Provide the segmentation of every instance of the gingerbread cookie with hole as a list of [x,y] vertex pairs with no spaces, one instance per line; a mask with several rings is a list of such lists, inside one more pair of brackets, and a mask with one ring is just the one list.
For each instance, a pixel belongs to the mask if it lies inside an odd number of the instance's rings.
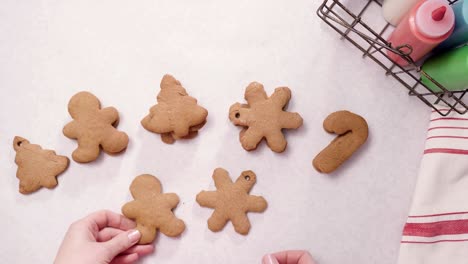
[[85,163],[93,161],[97,159],[100,153],[101,149],[105,152],[112,154],[119,153],[126,149],[129,141],[127,134],[116,129],[119,119],[118,111],[113,107],[108,107],[101,109],[101,104],[96,96],[88,92],[79,92],[70,99],[68,106],[68,110],[73,120],[63,128],[63,134],[70,139],[76,139],[78,143],[78,148],[73,152],[72,157],[76,162]]
[[296,129],[302,126],[303,120],[301,116],[297,113],[293,113],[285,111],[286,106],[291,98],[291,90],[286,87],[276,88],[273,94],[269,98],[267,95],[262,84],[253,81],[246,89],[245,94],[245,99],[248,104],[243,104],[237,103],[231,106],[229,112],[229,118],[234,125],[244,127],[240,134],[240,141],[244,149],[248,151],[255,150],[260,142],[265,138],[268,145],[272,151],[280,153],[286,150],[287,142],[283,133],[282,129]]
[[323,125],[324,129],[329,133],[333,133],[338,135],[333,141],[314,158],[312,163],[314,168],[319,172],[324,173],[330,173],[334,171],[353,155],[366,141],[369,133],[368,128],[368,124],[364,118],[348,111],[338,111],[331,114],[324,120]]
[[162,141],[168,144],[172,144],[179,139],[188,139],[193,138],[197,135],[199,130],[205,125],[208,112],[206,109],[197,104],[197,100],[189,95],[179,81],[170,75],[165,75],[162,79],[160,86],[161,89],[157,97],[157,104],[150,108],[150,112],[141,122],[142,126],[147,130],[161,135]]
[[208,227],[212,232],[217,232],[222,230],[229,220],[231,221],[236,232],[243,235],[247,235],[251,227],[250,221],[247,217],[247,212],[264,212],[267,207],[267,202],[263,197],[251,195],[249,193],[256,182],[256,174],[251,171],[244,171],[233,183],[227,171],[221,168],[216,168],[213,174],[213,178],[217,191],[202,191],[196,196],[196,201],[203,207],[213,208],[214,212],[208,221]]
[[153,242],[156,237],[157,230],[170,237],[175,237],[180,235],[185,229],[185,223],[176,217],[172,211],[179,204],[179,197],[173,193],[162,193],[162,189],[160,181],[155,177],[149,174],[145,174],[136,177],[131,184],[130,191],[134,200],[125,204],[122,208],[122,212],[127,218],[135,220],[138,229],[142,235],[138,244],[148,244]]
[[18,136],[14,138],[13,147],[16,153],[15,162],[18,166],[16,176],[19,180],[19,192],[23,194],[28,194],[36,191],[43,187],[51,189],[56,187],[58,183],[56,177],[58,176],[66,170],[69,164],[69,159],[64,156],[56,155],[55,151],[42,149],[40,145],[32,144],[27,140]]

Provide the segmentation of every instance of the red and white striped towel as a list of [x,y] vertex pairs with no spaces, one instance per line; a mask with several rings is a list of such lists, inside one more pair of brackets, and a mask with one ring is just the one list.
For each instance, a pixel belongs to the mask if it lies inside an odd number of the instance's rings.
[[425,148],[412,204],[407,222],[404,228],[400,249],[399,264],[464,264],[468,263],[468,115],[461,115],[453,112],[444,118],[434,111],[431,116]]

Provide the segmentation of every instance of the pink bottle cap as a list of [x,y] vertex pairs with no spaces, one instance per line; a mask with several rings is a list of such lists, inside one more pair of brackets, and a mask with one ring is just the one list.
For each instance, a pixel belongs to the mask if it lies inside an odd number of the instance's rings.
[[455,21],[455,16],[452,8],[448,4],[447,0],[428,0],[419,7],[416,13],[415,20],[416,25],[419,32],[426,37],[431,38],[438,38],[443,36],[449,32],[453,28]]

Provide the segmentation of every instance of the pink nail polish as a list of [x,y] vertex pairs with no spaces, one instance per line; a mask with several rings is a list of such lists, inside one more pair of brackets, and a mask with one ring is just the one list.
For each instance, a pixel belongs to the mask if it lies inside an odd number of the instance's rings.
[[139,231],[138,230],[134,230],[128,234],[128,237],[131,243],[136,243],[140,239],[141,235]]
[[269,254],[263,257],[262,264],[279,264],[279,263],[275,257],[273,255]]

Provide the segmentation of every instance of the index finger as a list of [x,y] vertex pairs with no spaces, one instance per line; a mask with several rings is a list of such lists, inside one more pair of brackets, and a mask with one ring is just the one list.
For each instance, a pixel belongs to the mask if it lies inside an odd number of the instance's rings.
[[98,227],[98,231],[106,227],[111,227],[119,229],[125,231],[135,228],[136,226],[135,222],[121,215],[108,210],[101,210],[103,211],[98,211],[91,214],[86,217],[85,220],[90,222]]
[[311,255],[307,251],[301,250],[292,250],[288,251],[284,251],[272,254],[271,256],[277,260],[279,264],[315,264],[314,260],[313,260]]

